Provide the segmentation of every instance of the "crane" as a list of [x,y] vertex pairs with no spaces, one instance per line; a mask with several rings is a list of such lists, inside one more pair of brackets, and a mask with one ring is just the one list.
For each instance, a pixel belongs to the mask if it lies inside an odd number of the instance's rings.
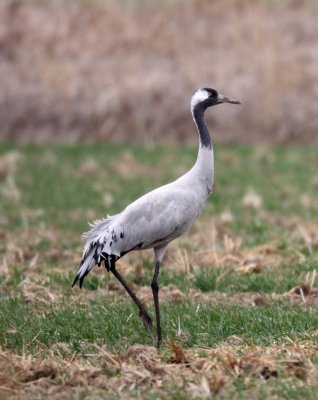
[[154,303],[156,319],[156,345],[159,350],[162,339],[162,332],[160,320],[159,293],[158,277],[161,263],[169,243],[187,231],[199,216],[208,197],[212,190],[214,178],[214,164],[213,147],[207,126],[204,117],[205,110],[209,107],[223,103],[241,104],[240,102],[220,94],[215,89],[207,88],[200,88],[193,95],[191,99],[191,112],[199,134],[199,147],[197,159],[192,169],[173,182],[160,187],[142,196],[127,206],[122,212],[94,222],[90,224],[91,229],[82,236],[86,240],[80,265],[72,287],[79,281],[79,286],[82,287],[84,279],[94,266],[104,264],[107,271],[112,273],[123,286],[137,306],[145,328],[148,332],[152,334],[152,320],[145,306],[139,299],[116,268],[116,262],[127,253],[151,248],[154,250],[155,264],[154,273],[151,285]]

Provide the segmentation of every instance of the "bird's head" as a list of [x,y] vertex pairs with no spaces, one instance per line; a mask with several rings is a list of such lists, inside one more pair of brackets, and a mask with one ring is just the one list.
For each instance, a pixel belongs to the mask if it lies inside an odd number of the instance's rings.
[[204,110],[209,107],[219,104],[224,103],[241,104],[240,102],[231,98],[224,96],[217,92],[217,90],[209,88],[199,88],[193,95],[191,99],[191,108],[192,112],[193,112],[195,108],[199,106],[201,108]]

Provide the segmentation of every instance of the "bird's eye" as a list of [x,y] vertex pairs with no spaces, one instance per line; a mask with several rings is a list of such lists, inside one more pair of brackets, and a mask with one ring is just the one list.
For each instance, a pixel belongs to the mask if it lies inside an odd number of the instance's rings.
[[217,97],[218,95],[216,91],[212,90],[209,92],[209,97]]

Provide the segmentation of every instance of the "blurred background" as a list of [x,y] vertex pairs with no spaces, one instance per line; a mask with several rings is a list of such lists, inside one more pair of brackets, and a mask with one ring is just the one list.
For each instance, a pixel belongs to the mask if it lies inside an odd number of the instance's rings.
[[317,0],[173,0],[160,1],[149,0],[1,0],[0,9],[0,141],[42,142],[115,141],[142,141],[159,142],[182,141],[193,143],[197,141],[189,109],[190,96],[195,89],[201,86],[216,87],[220,92],[243,101],[244,107],[221,107],[208,114],[209,122],[215,131],[214,137],[217,142],[262,142],[269,143],[298,142],[318,142],[318,5]]

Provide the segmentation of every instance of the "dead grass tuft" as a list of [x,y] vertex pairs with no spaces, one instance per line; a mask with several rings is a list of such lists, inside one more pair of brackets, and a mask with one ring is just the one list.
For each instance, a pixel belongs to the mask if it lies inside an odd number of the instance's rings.
[[316,269],[312,272],[306,274],[304,282],[301,283],[297,286],[286,293],[284,293],[282,297],[286,300],[287,299],[294,303],[301,303],[309,307],[317,306],[318,302],[318,289],[314,287],[316,279]]
[[256,193],[254,189],[250,188],[246,193],[243,198],[242,201],[242,203],[245,207],[250,208],[255,210],[259,210],[262,206],[262,199],[260,195]]
[[157,351],[154,347],[138,345],[134,345],[129,348],[127,352],[123,357],[123,360],[127,362],[132,362],[136,364],[137,365],[143,365],[148,362],[152,362],[160,360]]
[[171,353],[172,353],[171,360],[172,363],[180,364],[184,364],[189,362],[189,360],[184,349],[181,344],[177,343],[170,338],[168,340],[168,347]]
[[45,364],[40,367],[35,368],[35,370],[30,370],[27,375],[22,381],[25,382],[32,382],[38,380],[42,378],[46,378],[55,379],[57,375],[57,370],[51,365],[45,365]]
[[9,178],[8,177],[13,175],[16,169],[18,162],[21,160],[22,156],[20,153],[16,152],[9,152],[4,154],[4,155],[0,157],[0,180],[4,180]]
[[[200,250],[196,252],[193,252],[188,256],[190,265],[192,264],[211,268],[216,266],[232,268],[241,273],[259,273],[265,269],[269,268],[273,268],[280,264],[282,260],[282,255],[277,243],[273,241],[251,248],[244,248],[242,242],[242,237],[229,233],[225,233],[222,238],[223,227],[217,227],[214,239],[210,238],[211,242],[210,247],[206,250]],[[205,235],[205,240],[208,227],[201,230]]]
[[[133,179],[137,176],[142,177],[149,177],[149,165],[143,164],[139,160],[137,161],[133,153],[129,150],[125,150],[115,162],[111,165],[111,169],[117,173],[121,177],[125,179]],[[160,173],[159,168],[153,172],[156,172]]]
[[76,174],[77,174],[78,177],[89,176],[95,176],[99,169],[99,167],[95,159],[91,158],[84,160],[79,167]]
[[[171,284],[170,284],[166,286],[162,286],[159,293],[160,301],[162,301],[174,303],[180,303],[186,300],[186,294],[181,291],[180,288],[175,285]],[[152,291],[151,290],[150,286],[145,286],[138,289],[137,295],[143,302],[148,303],[152,303],[153,299]]]

